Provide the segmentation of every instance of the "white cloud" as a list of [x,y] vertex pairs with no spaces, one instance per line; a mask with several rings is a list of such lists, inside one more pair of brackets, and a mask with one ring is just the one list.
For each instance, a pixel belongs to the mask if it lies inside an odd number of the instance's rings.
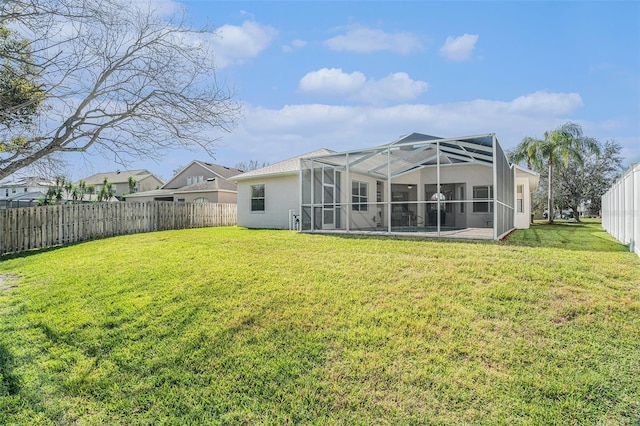
[[380,104],[390,101],[402,102],[414,99],[428,89],[427,82],[412,80],[407,73],[402,72],[394,73],[380,80],[368,79],[363,73],[356,71],[349,74],[335,68],[322,68],[322,69],[308,73],[299,81],[299,90],[304,93],[316,94],[327,96],[342,96],[352,100],[362,101],[373,104]]
[[469,60],[474,49],[479,36],[470,34],[465,34],[458,37],[447,37],[445,44],[440,49],[440,55],[445,57],[449,60],[454,61],[464,61]]
[[[320,104],[287,105],[279,109],[270,109],[247,106],[244,119],[233,133],[223,139],[225,155],[236,155],[243,159],[257,158],[262,161],[275,162],[324,147],[339,151],[370,147],[389,142],[404,134],[419,132],[444,137],[450,137],[490,133],[495,133],[505,149],[513,148],[524,136],[541,137],[545,130],[553,129],[569,120],[578,121],[572,115],[581,104],[575,101],[576,93],[560,93],[550,94],[558,101],[568,106],[561,110],[551,106],[544,112],[545,102],[523,102],[522,99],[544,98],[534,93],[506,101],[480,99],[464,102],[440,104],[404,104],[386,107],[368,106],[336,106]],[[593,137],[599,137],[598,132],[590,133]]]
[[582,97],[577,93],[551,93],[543,91],[539,91],[534,93],[518,97],[510,103],[510,109],[514,112],[525,112],[531,114],[550,114],[559,115],[569,113],[579,107],[583,106]]
[[391,33],[387,33],[381,30],[365,28],[366,27],[356,27],[351,29],[345,34],[334,37],[325,41],[325,45],[332,50],[341,51],[350,51],[360,53],[369,53],[377,51],[391,51],[402,54],[407,54],[413,51],[422,49],[422,45],[416,36],[407,32]]
[[366,77],[363,73],[356,71],[350,74],[344,72],[338,68],[323,68],[316,71],[310,72],[303,76],[299,83],[299,90],[305,93],[313,93],[325,95],[350,95],[356,92],[362,88],[366,81]]
[[298,39],[294,40],[289,44],[283,45],[282,49],[283,51],[284,52],[289,53],[297,49],[304,48],[307,44],[307,42],[303,40]]
[[216,30],[217,37],[213,40],[213,47],[216,59],[216,63],[219,68],[223,68],[232,64],[242,63],[247,60],[255,57],[268,47],[276,37],[278,33],[275,28],[257,23],[253,21],[245,21],[241,26],[225,25]]
[[414,99],[428,89],[428,83],[421,81],[412,80],[407,73],[401,72],[391,74],[380,80],[370,80],[366,82],[358,97],[367,102],[374,104],[380,104],[389,101],[397,101],[402,102]]

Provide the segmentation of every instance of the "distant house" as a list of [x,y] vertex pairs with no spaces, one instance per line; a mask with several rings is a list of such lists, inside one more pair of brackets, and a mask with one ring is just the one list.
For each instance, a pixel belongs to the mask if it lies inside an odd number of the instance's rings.
[[500,239],[515,228],[528,228],[530,221],[531,192],[537,188],[539,176],[535,172],[510,164],[494,134],[453,138],[442,138],[416,133],[412,133],[386,145],[339,153],[322,149],[236,176],[232,179],[238,184],[238,225],[251,228],[299,229],[306,232],[358,233],[476,239]]
[[22,178],[12,178],[3,180],[0,184],[0,208],[24,207],[28,207],[36,205],[39,199],[44,198],[49,188],[55,186],[55,182],[48,179],[37,177],[24,177]]
[[141,191],[126,196],[126,201],[164,201],[187,202],[220,203],[236,203],[237,195],[236,184],[228,179],[243,172],[242,170],[195,160],[189,164],[166,183],[158,189],[147,191]]
[[134,170],[97,173],[84,179],[87,185],[94,185],[96,194],[99,193],[104,183],[105,178],[113,185],[114,195],[119,199],[132,192],[129,183],[129,178],[132,178],[137,182],[133,192],[149,191],[163,186],[163,181],[144,168],[141,170]]

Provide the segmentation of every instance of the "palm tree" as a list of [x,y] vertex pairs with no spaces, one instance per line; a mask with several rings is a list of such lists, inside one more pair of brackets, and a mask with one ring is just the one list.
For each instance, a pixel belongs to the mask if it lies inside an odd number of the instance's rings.
[[129,176],[128,179],[129,193],[134,193],[136,189],[137,181],[132,177],[134,176]]
[[78,183],[78,185],[77,187],[79,191],[79,200],[82,201],[83,201],[84,197],[87,192],[87,185],[85,180],[81,179]]
[[66,196],[67,201],[70,197],[70,195],[72,195],[74,187],[73,183],[65,178],[64,184],[64,188],[66,195]]
[[89,196],[89,201],[93,201],[91,199],[93,194],[95,194],[95,187],[93,184],[89,184],[87,185],[86,186],[86,192]]
[[533,167],[539,170],[544,167],[548,167],[548,190],[547,201],[548,223],[553,223],[553,192],[552,188],[553,180],[553,170],[556,165],[563,164],[565,168],[572,159],[580,165],[584,164],[582,155],[585,151],[596,153],[600,150],[594,139],[583,136],[581,125],[569,122],[552,131],[546,131],[543,139],[537,139],[526,136],[510,155],[511,161],[517,163],[526,161],[529,168]]
[[112,199],[114,197],[115,193],[113,187],[113,183],[109,182],[107,177],[105,177],[103,183],[103,184],[98,194],[98,201],[108,201]]

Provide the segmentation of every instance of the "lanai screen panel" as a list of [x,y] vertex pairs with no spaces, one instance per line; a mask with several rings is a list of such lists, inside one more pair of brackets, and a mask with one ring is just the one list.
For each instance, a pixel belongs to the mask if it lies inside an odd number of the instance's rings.
[[329,161],[310,159],[302,159],[301,164],[301,230],[343,229],[343,196],[342,191],[344,167],[336,165]]
[[[408,232],[436,232],[440,237],[440,232],[460,228],[494,228],[494,235],[499,236],[513,228],[513,213],[515,200],[513,171],[493,134],[470,137],[442,139],[420,134],[413,134],[387,145],[368,149],[328,155],[301,160],[301,217],[303,230],[338,229],[351,231]],[[472,175],[479,170],[486,170],[485,184],[464,176]],[[402,191],[409,193],[407,199],[399,199],[396,195]],[[447,210],[448,215],[432,214],[432,210]],[[477,170],[465,175],[464,170]],[[475,190],[485,188],[483,193]],[[475,211],[479,205],[483,210]],[[456,170],[452,177],[451,170]]]
[[509,163],[499,143],[496,140],[495,149],[496,154],[494,164],[496,176],[496,189],[495,194],[496,200],[495,223],[495,228],[496,236],[499,237],[514,229],[515,183],[514,171]]

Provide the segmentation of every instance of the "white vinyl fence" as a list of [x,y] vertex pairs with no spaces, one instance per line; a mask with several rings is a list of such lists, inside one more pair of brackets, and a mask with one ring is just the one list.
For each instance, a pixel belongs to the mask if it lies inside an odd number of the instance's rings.
[[640,162],[632,165],[630,169],[622,175],[602,197],[602,226],[607,232],[627,246],[633,251],[640,256]]
[[76,242],[127,234],[191,228],[225,226],[237,225],[237,204],[156,202],[113,202],[59,205],[0,210],[0,254],[13,253],[33,249],[39,249],[68,244]]

